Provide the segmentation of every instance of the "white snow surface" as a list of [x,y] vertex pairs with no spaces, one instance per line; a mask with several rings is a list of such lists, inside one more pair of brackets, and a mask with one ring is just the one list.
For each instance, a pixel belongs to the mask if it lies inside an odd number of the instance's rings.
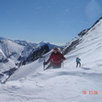
[[[0,39],[0,61],[1,59],[0,64],[0,74],[2,72],[10,69],[16,67],[15,64],[16,61],[17,63],[17,59],[21,54],[24,48],[25,47],[18,44],[11,40],[7,39]],[[2,59],[8,59],[8,61],[4,63],[3,64]],[[12,56],[13,57],[8,57],[8,56]]]
[[8,56],[9,55],[13,52],[18,53],[16,54],[21,54],[22,50],[23,52],[24,47],[18,44],[13,41],[6,39],[7,40],[2,40],[2,44],[1,42],[0,47],[5,54],[6,55]]
[[[20,67],[12,76],[6,84],[0,84],[0,102],[102,102],[102,53],[102,20],[100,20],[100,22],[95,25],[85,36],[83,36],[81,43],[73,50],[65,56],[66,58],[61,68],[57,68],[55,69],[51,68],[47,70],[46,69],[44,72],[42,62],[43,64],[43,60],[38,60],[30,64]],[[81,58],[82,66],[81,68],[76,68],[75,61],[76,56]],[[89,93],[90,91],[92,92],[97,91],[98,93],[99,94]],[[87,91],[87,94],[83,94],[83,91]]]
[[6,57],[2,50],[0,48],[0,59],[1,61],[4,57],[5,60]]

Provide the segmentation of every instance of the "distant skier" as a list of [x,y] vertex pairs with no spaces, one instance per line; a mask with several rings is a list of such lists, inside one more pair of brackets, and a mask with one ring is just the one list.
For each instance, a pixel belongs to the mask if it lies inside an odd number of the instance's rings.
[[54,48],[52,53],[51,54],[49,58],[45,63],[44,61],[44,65],[48,64],[50,61],[50,64],[46,69],[50,67],[51,66],[54,68],[60,68],[63,61],[64,60],[66,59],[62,53],[60,52],[58,48]]
[[81,67],[81,60],[78,56],[76,59],[76,67],[79,67],[77,66]]

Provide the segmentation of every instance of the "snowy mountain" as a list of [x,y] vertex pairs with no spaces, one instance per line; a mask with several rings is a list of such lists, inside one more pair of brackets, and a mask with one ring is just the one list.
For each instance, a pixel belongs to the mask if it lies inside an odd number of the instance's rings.
[[21,54],[24,48],[24,46],[22,46],[9,39],[4,38],[0,38],[0,73],[6,70],[8,70],[12,68],[16,67],[15,64],[17,61],[17,60]]
[[[102,22],[102,17],[96,21],[90,28],[84,30],[78,34],[78,37],[76,37],[72,41],[67,44],[66,47],[64,48],[64,52],[65,54],[73,50],[77,47],[77,45],[79,46],[80,44],[83,44],[83,48],[81,48],[82,49],[84,48],[85,45],[85,43],[88,43],[89,45],[87,47],[90,47],[91,46],[91,44],[89,44],[89,41],[94,41],[95,39],[96,43],[99,43],[99,42],[97,38],[101,37],[101,32],[102,32],[101,30],[101,25],[102,25],[101,22]],[[83,42],[85,42],[84,45]],[[90,40],[88,40],[89,38]],[[84,40],[85,39],[85,41]],[[93,43],[93,44],[95,44]],[[86,40],[87,39],[87,40]],[[97,39],[97,40],[96,39]],[[97,47],[98,47],[98,46]]]
[[3,52],[5,55],[5,56],[10,57],[14,56],[14,57],[18,58],[20,55],[24,48],[24,47],[18,44],[11,40],[7,39],[0,39],[0,48]]
[[[45,71],[43,69],[43,65],[42,67],[43,60],[38,61],[40,60],[39,59],[33,62],[23,66],[18,69],[11,77],[8,82],[4,85],[0,85],[0,101],[3,102],[101,102],[102,100],[102,81],[101,83],[102,77],[102,27],[102,18],[100,18],[97,23],[96,23],[91,27],[89,29],[85,30],[79,34],[79,36],[75,38],[70,42],[67,44],[63,52],[63,53],[67,54],[65,55],[66,59],[61,68],[57,69],[55,69],[51,68]],[[76,64],[75,61],[76,57],[82,58],[81,59],[82,67],[80,68],[76,68]],[[45,60],[47,60],[50,54],[50,52],[45,55]]]
[[[45,45],[47,44],[50,49],[49,49],[50,51],[53,47],[57,46],[49,43],[47,43],[41,42],[37,44],[36,43],[32,43],[25,41],[16,40],[12,40],[5,38],[0,37],[0,59],[1,69],[0,73],[1,72],[5,70],[12,69],[10,68],[18,67],[18,64],[22,62],[27,63],[28,63],[27,61],[30,55],[32,57],[33,55],[31,54],[35,53],[36,54],[38,53],[38,49],[39,49]],[[36,59],[40,57],[40,55],[38,55],[37,58],[34,58],[31,60],[31,62],[34,61],[33,59],[37,60]],[[8,65],[9,62],[9,67]],[[36,53],[35,52],[36,50]]]

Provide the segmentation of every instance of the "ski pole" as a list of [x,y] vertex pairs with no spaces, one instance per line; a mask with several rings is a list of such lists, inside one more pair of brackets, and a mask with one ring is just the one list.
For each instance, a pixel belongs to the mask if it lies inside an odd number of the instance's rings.
[[45,69],[45,58],[44,56],[43,68],[44,71]]

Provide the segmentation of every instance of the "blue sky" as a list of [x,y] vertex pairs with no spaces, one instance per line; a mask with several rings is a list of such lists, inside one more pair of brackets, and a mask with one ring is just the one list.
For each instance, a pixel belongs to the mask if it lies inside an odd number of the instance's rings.
[[0,36],[3,37],[9,38],[15,40],[15,39],[24,40],[35,42],[45,41],[53,43],[62,44],[66,43],[76,36],[77,36],[78,33],[84,29],[90,27],[98,18],[102,16],[102,0],[0,0]]

